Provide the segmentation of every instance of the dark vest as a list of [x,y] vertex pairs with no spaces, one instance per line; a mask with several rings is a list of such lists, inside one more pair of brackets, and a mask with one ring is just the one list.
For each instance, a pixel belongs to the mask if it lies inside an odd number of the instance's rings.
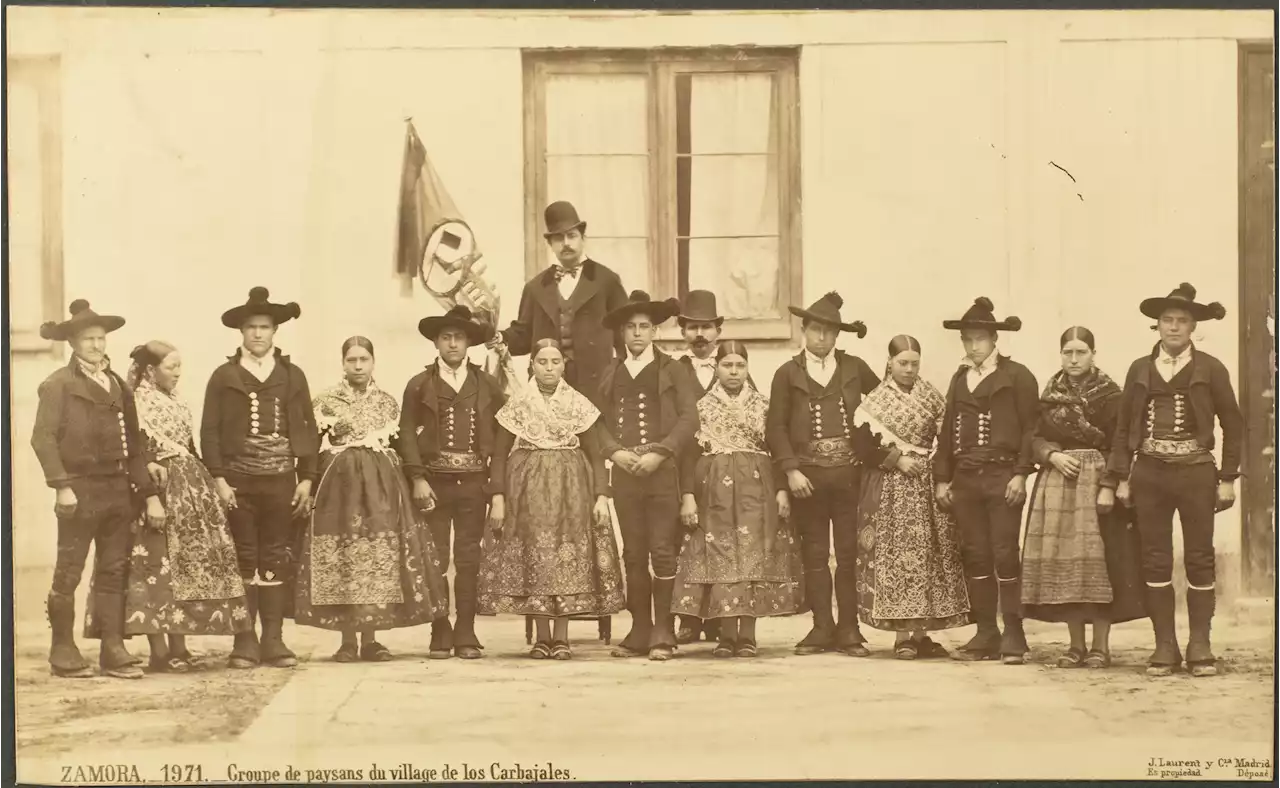
[[476,452],[476,424],[478,393],[475,372],[470,371],[460,391],[456,392],[448,383],[441,379],[438,386],[438,432],[441,450],[446,452],[467,453]]
[[656,358],[633,379],[625,364],[618,368],[613,389],[616,407],[617,422],[614,432],[622,446],[633,447],[661,440],[663,436],[659,429],[658,364]]
[[838,369],[826,386],[822,386],[810,376],[806,375],[810,393],[809,407],[811,431],[811,440],[820,440],[830,438],[850,437],[849,421],[847,409],[840,387],[840,377]]
[[1189,402],[1189,389],[1195,360],[1184,367],[1167,383],[1156,370],[1157,362],[1152,360],[1153,369],[1150,378],[1151,382],[1146,407],[1146,418],[1144,428],[1144,438],[1180,441],[1194,439],[1196,430],[1195,416]]
[[260,381],[251,373],[241,366],[237,369],[248,393],[250,404],[249,436],[268,436],[274,438],[288,435],[287,376],[284,366],[278,362],[266,381]]
[[990,408],[990,400],[993,376],[989,374],[970,392],[968,388],[967,377],[961,384],[967,396],[958,397],[955,404],[956,416],[953,436],[957,454],[975,451],[988,451],[991,440],[992,421],[994,416]]

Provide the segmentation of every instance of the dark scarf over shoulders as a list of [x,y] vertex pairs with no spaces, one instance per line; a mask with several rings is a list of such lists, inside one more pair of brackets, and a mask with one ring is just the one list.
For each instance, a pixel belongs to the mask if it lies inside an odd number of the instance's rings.
[[1101,423],[1107,405],[1121,395],[1121,388],[1104,372],[1095,368],[1087,373],[1075,384],[1063,370],[1055,373],[1047,383],[1041,397],[1040,405],[1042,418],[1063,436],[1072,438],[1103,451],[1108,449],[1108,425]]

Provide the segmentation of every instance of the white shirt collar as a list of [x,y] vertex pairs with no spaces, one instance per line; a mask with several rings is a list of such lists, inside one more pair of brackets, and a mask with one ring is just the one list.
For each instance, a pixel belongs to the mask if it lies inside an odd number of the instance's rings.
[[704,359],[700,358],[695,354],[690,352],[689,357],[692,364],[696,367],[707,367],[714,368],[716,365],[716,361],[713,347],[713,353]]
[[465,358],[455,370],[442,360],[439,362],[438,367],[441,378],[448,385],[456,392],[460,392],[468,377],[468,365]]
[[247,349],[242,347],[240,353],[240,365],[261,382],[265,382],[274,370],[276,362],[274,348],[270,349],[262,358],[256,356]]
[[979,365],[974,365],[970,359],[966,356],[963,363],[970,368],[971,372],[975,372],[980,376],[984,376],[997,368],[999,354],[998,350],[993,350],[991,354]]
[[806,365],[816,366],[824,370],[827,366],[835,363],[835,351],[833,350],[824,357],[820,358],[807,349],[803,352]]
[[1159,360],[1168,363],[1182,364],[1190,360],[1193,352],[1193,348],[1190,344],[1180,353],[1176,356],[1171,355],[1161,343],[1159,346]]
[[632,356],[628,350],[624,363],[630,374],[634,377],[655,359],[654,347],[651,343],[648,347],[637,356]]

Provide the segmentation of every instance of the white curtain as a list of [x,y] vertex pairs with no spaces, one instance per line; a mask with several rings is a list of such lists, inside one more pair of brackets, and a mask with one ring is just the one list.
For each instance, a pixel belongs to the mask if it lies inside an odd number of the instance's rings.
[[[644,74],[604,74],[596,75],[550,75],[545,87],[547,201],[567,200],[573,203],[588,226],[587,255],[612,268],[621,278],[625,288],[650,290],[649,205],[648,79]],[[553,260],[548,249],[548,264]]]
[[691,88],[691,180],[690,199],[689,288],[716,291],[721,312],[731,318],[766,318],[775,316],[779,268],[779,200],[777,170],[778,149],[774,123],[775,100],[774,75],[770,73],[711,73],[693,75]]
[[8,87],[8,114],[7,133],[9,208],[9,285],[10,329],[22,332],[35,332],[44,318],[43,309],[43,182],[38,89],[28,81],[11,78]]

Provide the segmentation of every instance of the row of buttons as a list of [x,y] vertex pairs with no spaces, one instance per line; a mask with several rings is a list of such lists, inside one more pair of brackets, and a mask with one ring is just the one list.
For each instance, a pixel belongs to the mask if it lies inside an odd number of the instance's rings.
[[[260,435],[259,400],[257,392],[250,392],[249,396],[251,401],[251,434],[255,436]],[[273,413],[274,419],[273,423],[277,426],[277,430],[271,433],[271,438],[279,438],[278,426],[281,420],[281,408],[279,399],[273,399]]]

